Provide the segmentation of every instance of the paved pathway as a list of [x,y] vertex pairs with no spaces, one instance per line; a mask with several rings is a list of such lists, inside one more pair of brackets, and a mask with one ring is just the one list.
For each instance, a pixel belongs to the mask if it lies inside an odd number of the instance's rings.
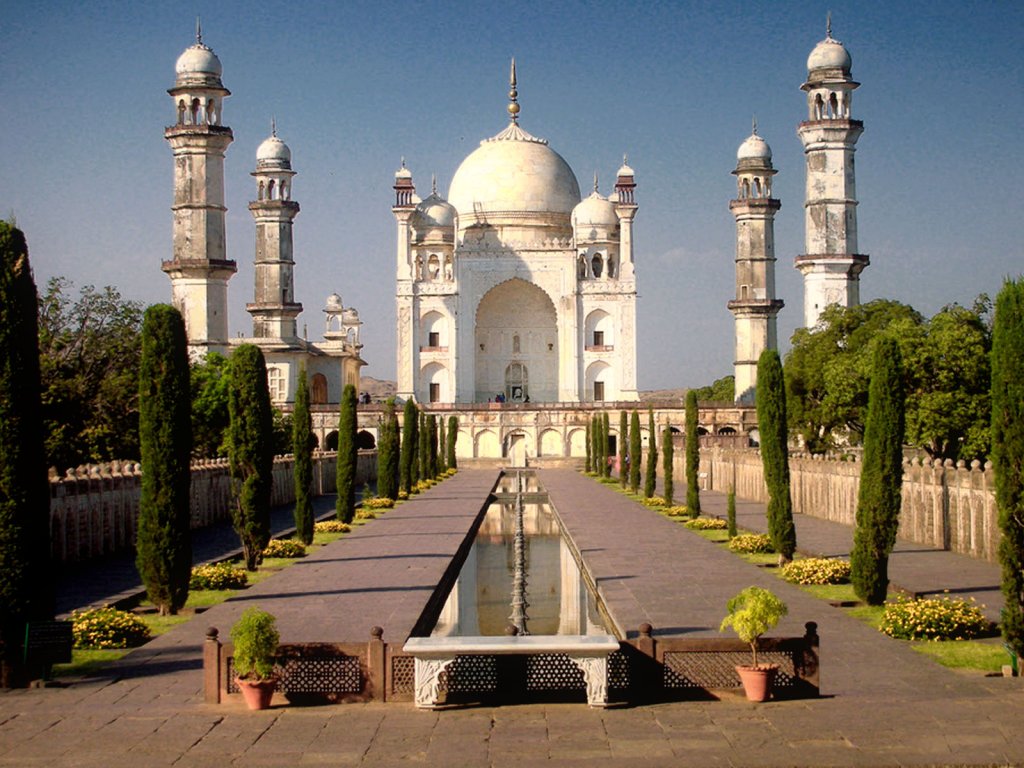
[[[81,766],[368,765],[523,766],[585,761],[587,765],[1024,765],[1024,687],[1019,679],[969,677],[942,669],[834,609],[812,599],[678,525],[608,489],[571,473],[543,472],[542,476],[598,583],[615,606],[616,620],[631,626],[648,619],[663,633],[714,632],[727,594],[750,583],[769,583],[790,603],[792,624],[779,628],[787,634],[809,617],[818,620],[821,634],[823,699],[752,705],[731,696],[719,702],[678,703],[600,711],[577,705],[537,705],[421,712],[402,704],[365,704],[303,708],[279,708],[252,714],[235,705],[203,705],[199,658],[204,628],[221,606],[163,636],[91,680],[64,688],[0,693],[0,766]],[[474,472],[465,472],[361,529],[360,534],[391,539],[407,534],[418,538],[416,513],[442,497],[456,507],[456,480],[475,486]],[[256,586],[270,594],[292,590],[287,581],[309,579],[299,564]],[[335,605],[318,603],[324,595],[295,592],[290,599],[313,622]],[[317,569],[343,560],[352,536],[320,549]],[[320,589],[344,590],[323,571]],[[413,563],[404,563],[401,576],[414,572]],[[437,552],[430,538],[424,552]]]

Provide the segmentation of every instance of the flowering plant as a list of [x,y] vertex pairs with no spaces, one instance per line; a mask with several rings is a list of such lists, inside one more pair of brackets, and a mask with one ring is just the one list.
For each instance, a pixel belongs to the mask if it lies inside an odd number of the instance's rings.
[[300,541],[292,539],[272,539],[264,550],[262,554],[264,558],[295,558],[304,557],[306,553],[304,544]]
[[770,538],[767,534],[741,534],[730,540],[728,546],[731,551],[744,554],[769,553],[773,551]]
[[973,600],[942,598],[915,599],[901,598],[894,602],[887,603],[879,626],[882,632],[892,637],[911,640],[960,640],[973,638],[987,630],[990,624]]
[[367,499],[362,502],[362,508],[367,509],[389,509],[394,507],[395,502],[393,499],[385,497],[377,497],[375,498]]
[[190,590],[217,590],[242,589],[247,585],[248,577],[246,571],[235,567],[228,563],[217,563],[213,564],[201,565],[192,568],[189,587]]
[[717,518],[701,517],[697,517],[685,522],[684,525],[689,528],[699,530],[723,530],[727,528],[727,521]]
[[792,561],[781,568],[781,578],[791,582],[804,585],[816,585],[839,584],[848,582],[850,577],[850,562],[834,558],[805,558]]
[[314,531],[321,533],[346,533],[350,532],[351,528],[348,524],[338,520],[333,519],[317,522],[314,526]]
[[107,606],[100,608],[93,608],[73,611],[71,618],[75,648],[104,649],[135,647],[144,644],[150,637],[150,629],[139,616],[127,611]]

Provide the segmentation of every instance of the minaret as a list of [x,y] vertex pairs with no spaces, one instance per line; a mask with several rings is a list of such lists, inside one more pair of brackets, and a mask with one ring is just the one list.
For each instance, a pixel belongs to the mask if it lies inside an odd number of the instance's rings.
[[253,318],[253,336],[257,339],[273,339],[297,341],[297,316],[302,312],[302,305],[294,300],[293,220],[300,210],[299,204],[291,199],[292,178],[296,175],[291,166],[291,154],[289,148],[276,134],[276,124],[272,124],[272,134],[258,147],[256,170],[252,173],[257,183],[257,199],[248,204],[256,223],[255,274],[254,300],[246,308]]
[[804,325],[810,328],[815,326],[823,310],[829,305],[854,306],[859,304],[859,275],[869,263],[868,255],[858,254],[854,156],[856,143],[863,130],[863,122],[851,119],[852,92],[860,85],[851,78],[851,57],[843,45],[831,37],[831,23],[829,18],[826,38],[815,47],[807,60],[808,80],[802,86],[808,97],[808,120],[799,124],[798,132],[806,157],[805,253],[796,258],[795,265],[804,277]]
[[202,43],[201,29],[197,21],[196,43],[184,51],[176,62],[175,86],[167,91],[175,101],[177,121],[164,132],[174,154],[173,258],[161,265],[172,281],[172,301],[184,317],[191,355],[200,356],[209,351],[226,349],[228,336],[227,283],[236,270],[235,262],[227,259],[225,232],[224,154],[233,137],[231,129],[221,124],[223,99],[231,94],[221,83],[222,65],[211,49]]
[[636,185],[634,171],[628,164],[626,156],[624,156],[622,165],[618,171],[615,187],[615,210],[620,222],[620,241],[621,277],[625,279],[632,279],[634,275],[634,259],[632,233],[634,220],[638,209],[634,195]]
[[736,220],[736,254],[735,258],[736,296],[727,306],[735,317],[735,394],[737,402],[754,403],[758,360],[763,350],[777,348],[776,316],[784,302],[775,298],[774,217],[781,203],[771,196],[772,178],[776,173],[772,166],[770,146],[758,135],[755,121],[752,135],[741,144],[737,153],[737,167],[732,173],[737,176],[738,193],[729,206]]
[[411,220],[418,204],[411,171],[406,167],[404,157],[396,174],[393,188],[395,192],[395,202],[392,208],[397,224],[396,304],[398,333],[397,348],[396,387],[398,396],[407,399],[415,397],[415,370],[419,362],[415,345],[417,319],[414,315],[414,276],[411,245]]

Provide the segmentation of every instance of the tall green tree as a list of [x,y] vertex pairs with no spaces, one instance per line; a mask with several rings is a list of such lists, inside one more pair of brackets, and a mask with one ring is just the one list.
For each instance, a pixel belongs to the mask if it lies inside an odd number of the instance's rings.
[[902,480],[902,452],[905,423],[902,361],[898,345],[892,338],[881,337],[876,342],[870,386],[853,549],[851,553],[851,582],[857,595],[870,605],[881,605],[885,601],[888,584],[887,564],[889,555],[895,543],[901,506]]
[[672,506],[674,501],[674,456],[673,433],[670,425],[666,424],[662,434],[663,472],[663,498],[667,506]]
[[443,415],[437,419],[438,436],[437,447],[437,467],[439,476],[444,473],[447,468],[446,461],[447,453],[445,421]]
[[273,447],[273,427],[265,361],[261,350],[253,344],[243,344],[235,349],[231,358],[229,398],[229,458],[233,500],[233,524],[240,537],[246,569],[255,571],[262,560],[262,552],[270,540],[270,503],[272,487]]
[[294,459],[294,470],[295,502],[294,515],[297,537],[304,543],[308,545],[312,543],[314,534],[313,490],[313,471],[312,452],[314,440],[310,407],[310,394],[306,366],[300,363],[292,422],[292,451]]
[[788,434],[785,385],[783,368],[777,350],[769,349],[761,353],[757,369],[756,405],[763,469],[769,496],[767,511],[769,536],[781,562],[788,562],[792,559],[796,546],[796,532],[793,520],[788,457]]
[[419,416],[418,449],[418,469],[417,476],[418,480],[424,480],[430,478],[429,469],[429,430],[426,413],[421,411]]
[[136,548],[136,565],[150,600],[157,606],[160,615],[174,615],[187,602],[192,561],[190,513],[191,403],[189,362],[184,321],[176,308],[159,303],[146,310],[142,332],[142,349],[139,376],[140,439],[143,468]]
[[209,352],[203,359],[192,363],[190,377],[193,456],[199,458],[227,457],[228,453],[227,435],[230,421],[228,403],[230,364],[228,358],[217,352]]
[[399,439],[397,419],[395,412],[395,403],[392,397],[385,402],[378,446],[377,492],[380,497],[397,499],[399,486],[399,466],[400,462],[399,449]]
[[338,436],[337,468],[337,494],[336,511],[338,520],[348,523],[352,521],[355,515],[358,455],[357,438],[358,427],[357,420],[357,397],[354,384],[347,384],[343,391],[340,409]]
[[727,535],[730,540],[737,536],[736,505],[736,500],[734,487],[730,486],[727,496]]
[[611,465],[608,460],[610,456],[610,417],[607,411],[602,414],[602,458],[603,474],[605,478],[610,478],[611,474]]
[[631,416],[630,424],[629,467],[629,479],[630,489],[633,494],[638,493],[640,481],[642,458],[640,423],[639,415],[637,411],[633,410]]
[[459,427],[458,417],[454,415],[450,415],[448,421],[447,464],[449,468],[457,469],[457,461],[456,450]]
[[418,410],[414,401],[410,398],[404,403],[402,426],[400,464],[400,489],[407,494],[411,493],[411,488],[416,481],[413,475],[415,458],[418,452],[417,437]]
[[625,488],[629,478],[628,462],[629,458],[629,438],[628,417],[626,411],[620,411],[620,416],[618,440],[618,455],[619,475],[620,487]]
[[438,438],[437,419],[435,414],[430,414],[426,416],[426,424],[427,468],[426,475],[428,479],[438,477],[439,473],[438,468]]
[[996,486],[996,499],[1002,536],[999,553],[1002,570],[1002,589],[1005,601],[1001,625],[1003,636],[1019,658],[1024,658],[1024,278],[1006,281],[996,300],[995,321],[993,334],[991,399],[992,405],[992,457]]
[[698,402],[696,392],[690,389],[686,397],[686,446],[685,450],[686,466],[687,500],[688,513],[694,516],[699,515],[701,511],[699,481],[699,461],[700,463],[698,424]]
[[589,474],[592,470],[592,437],[593,417],[587,423],[585,429],[585,472]]
[[0,684],[6,688],[26,685],[34,672],[25,666],[22,648],[26,622],[52,618],[54,598],[49,554],[50,498],[40,393],[40,367],[37,293],[28,259],[27,245],[23,233],[12,225],[0,221],[0,655]]
[[68,467],[117,459],[137,460],[139,456],[138,376],[141,348],[142,305],[138,302],[124,300],[113,286],[98,290],[88,284],[76,293],[71,282],[64,278],[53,278],[48,283],[46,293],[39,300],[38,332],[45,445],[49,462],[62,472]]
[[599,414],[593,414],[591,418],[591,449],[592,471],[599,475],[603,474],[600,465],[600,452],[599,448],[600,432]]
[[646,468],[644,491],[644,498],[653,498],[656,486],[658,454],[656,442],[657,435],[653,411],[650,407],[648,412],[649,420],[648,429],[649,441]]

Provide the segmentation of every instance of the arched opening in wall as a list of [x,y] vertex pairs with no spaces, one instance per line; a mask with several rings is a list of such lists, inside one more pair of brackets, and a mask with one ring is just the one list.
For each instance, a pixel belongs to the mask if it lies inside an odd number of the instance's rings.
[[275,180],[272,179],[268,181],[267,188],[267,200],[274,200],[276,197],[276,189]]
[[[558,323],[555,305],[546,292],[536,285],[515,277],[485,292],[476,309],[474,346],[475,366],[475,401],[484,402],[500,394],[507,399],[513,399],[510,388],[515,382],[507,381],[506,374],[513,363],[520,363],[522,372],[529,371],[529,381],[523,381],[522,399],[529,395],[531,402],[551,402],[558,399],[559,384],[558,375]],[[513,353],[514,336],[520,336],[520,353]]]
[[186,107],[184,99],[179,100],[177,107],[177,124],[180,125],[185,124],[186,112]]
[[613,255],[609,254],[608,258],[607,267],[607,277],[610,279],[614,279],[616,276],[616,261]]
[[586,438],[586,429],[575,429],[570,432],[568,441],[569,445],[569,455],[572,457],[584,457],[587,451]]
[[740,300],[748,300],[749,289],[748,285],[740,285]]
[[453,272],[453,260],[451,254],[446,254],[444,260],[444,280],[448,282],[452,281],[454,277]]
[[697,431],[698,436],[705,436],[709,434],[708,430],[704,427],[700,426],[698,426]]
[[745,199],[750,197],[750,183],[749,179],[743,179],[740,192],[741,199]]
[[530,400],[529,393],[529,379],[527,367],[518,362],[513,362],[506,368],[505,375],[504,391],[506,400],[510,402],[527,402]]
[[258,184],[258,200],[263,201],[265,198],[265,183],[261,180]]
[[200,121],[199,117],[200,111],[200,100],[197,98],[193,98],[191,105],[191,124],[198,125]]
[[437,280],[440,274],[440,260],[437,254],[431,254],[428,259],[427,268],[428,266],[428,275],[430,280]]
[[311,404],[326,404],[328,401],[328,384],[326,376],[321,373],[317,373],[312,376],[310,384],[310,400]]
[[583,279],[587,278],[588,275],[586,253],[581,253],[578,258],[578,278]]
[[216,107],[213,99],[209,99],[206,104],[206,120],[208,125],[217,125],[216,116]]
[[753,194],[755,198],[760,198],[762,195],[762,187],[761,182],[759,178],[755,177],[753,184]]
[[681,434],[681,430],[678,428],[674,426],[669,426],[669,429],[671,433],[676,434]]
[[475,455],[479,458],[501,458],[501,446],[497,436],[492,430],[485,430],[477,434],[476,439],[476,448]]
[[602,274],[603,261],[600,254],[595,254],[591,261],[592,273],[595,278],[600,278]]
[[838,102],[837,97],[835,93],[831,93],[829,99],[829,118],[838,118],[839,116]]
[[376,448],[376,443],[374,435],[370,432],[366,430],[361,430],[357,432],[356,439],[356,443],[357,449],[364,450],[371,450]]
[[549,457],[559,457],[563,456],[563,442],[562,437],[557,430],[549,429],[541,433],[539,455]]
[[718,434],[721,435],[733,435],[737,434],[736,428],[726,426],[719,429]]
[[606,310],[596,309],[587,315],[585,322],[585,347],[594,351],[609,351],[614,349],[614,341],[613,325],[611,316]]
[[311,448],[313,450],[319,450],[320,446],[320,440],[315,434],[311,434],[310,438]]
[[424,348],[431,350],[439,350],[448,346],[448,335],[446,318],[439,311],[429,311],[421,318],[421,338],[425,341]]
[[610,365],[603,361],[596,361],[587,367],[585,379],[586,393],[587,400],[597,402],[616,399],[617,391],[614,381],[614,372]]
[[328,451],[337,451],[339,439],[338,431],[334,430],[327,434],[324,443],[324,449]]
[[814,110],[813,119],[818,120],[823,120],[825,112],[824,102],[821,94],[819,93],[815,95],[814,104]]
[[422,367],[420,378],[420,385],[422,389],[417,396],[419,401],[431,403],[448,402],[450,399],[448,382],[449,378],[448,369],[444,366],[435,362]]

